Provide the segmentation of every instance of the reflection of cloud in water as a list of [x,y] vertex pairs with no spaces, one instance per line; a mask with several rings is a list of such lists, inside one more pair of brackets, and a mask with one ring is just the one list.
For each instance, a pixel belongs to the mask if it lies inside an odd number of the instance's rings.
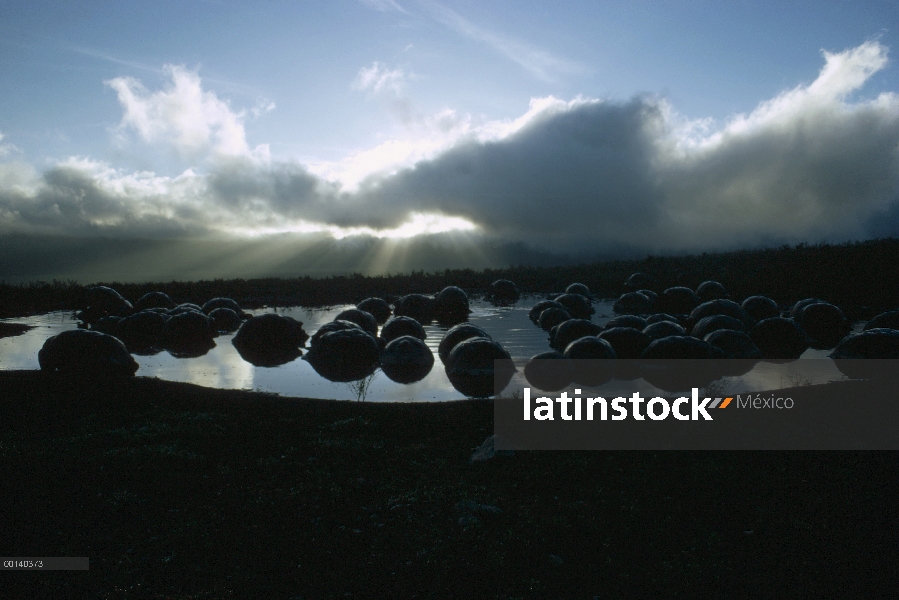
[[29,324],[35,327],[18,336],[0,338],[0,370],[34,370],[39,369],[38,353],[47,339],[65,330],[77,328],[77,322],[73,319],[71,311],[50,313],[33,317],[10,319],[5,319],[4,322]]
[[48,337],[54,333],[44,328],[38,328],[25,333],[19,336],[0,338],[0,369],[5,370],[38,369],[38,352]]
[[134,356],[140,366],[138,375],[211,387],[226,389],[252,389],[254,381],[254,367],[241,358],[231,343],[232,335],[226,335],[215,338],[216,346],[203,356],[189,359],[178,359],[165,352],[150,356]]
[[781,389],[841,380],[845,377],[837,368],[832,360],[824,358],[809,358],[782,364],[774,363],[760,362],[748,373],[739,378],[743,381],[737,383],[728,393],[738,393],[752,391],[763,391]]

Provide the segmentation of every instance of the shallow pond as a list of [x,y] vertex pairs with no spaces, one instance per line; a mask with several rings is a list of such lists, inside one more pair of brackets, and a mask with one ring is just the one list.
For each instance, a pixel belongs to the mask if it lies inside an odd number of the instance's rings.
[[[348,383],[335,383],[322,378],[301,358],[275,368],[256,367],[242,359],[231,342],[234,333],[216,337],[216,346],[205,355],[197,358],[176,358],[165,352],[150,356],[134,355],[140,366],[137,375],[226,389],[242,389],[277,393],[285,396],[329,399],[409,402],[456,400],[463,396],[450,385],[436,351],[446,329],[433,324],[425,327],[428,336],[425,341],[434,353],[436,365],[424,379],[416,383],[405,385],[392,382],[379,370],[364,381]],[[526,296],[513,306],[497,307],[480,300],[472,300],[469,321],[485,330],[506,348],[514,359],[525,359],[550,349],[546,333],[529,320],[528,311],[544,297]],[[748,373],[738,378],[724,378],[723,389],[732,394],[776,389],[799,384],[823,383],[844,378],[827,356],[828,351],[808,350],[799,361],[783,364],[760,362]],[[67,329],[75,329],[78,323],[71,311],[29,317],[3,320],[7,322],[27,324],[35,327],[22,335],[0,339],[0,370],[39,369],[37,354],[47,338]],[[342,305],[324,308],[271,308],[247,311],[253,314],[273,312],[300,320],[309,336],[351,305]],[[643,381],[613,381],[601,387],[604,394],[613,394],[619,389],[630,394],[635,391],[653,393],[654,387]],[[612,301],[595,302],[593,321],[601,325],[613,317]],[[511,381],[505,393],[513,393],[528,385],[520,372]]]

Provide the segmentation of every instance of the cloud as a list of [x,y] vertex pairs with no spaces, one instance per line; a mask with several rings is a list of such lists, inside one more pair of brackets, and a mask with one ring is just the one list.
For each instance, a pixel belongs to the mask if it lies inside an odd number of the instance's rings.
[[311,172],[328,180],[338,182],[344,191],[355,192],[363,181],[393,175],[422,161],[431,159],[455,145],[466,136],[474,135],[478,130],[471,115],[458,113],[451,109],[444,109],[433,115],[417,115],[410,109],[402,115],[406,136],[401,138],[393,138],[371,148],[354,152],[338,161],[323,162],[307,165]]
[[546,82],[555,82],[559,75],[566,74],[580,73],[586,70],[583,65],[558,57],[549,52],[491,31],[473,24],[451,9],[431,0],[419,0],[420,4],[426,8],[437,21],[464,36],[486,44],[498,52],[527,70],[536,78]]
[[353,89],[371,92],[377,94],[384,92],[390,92],[396,95],[402,93],[405,83],[409,76],[399,68],[395,69],[390,69],[384,65],[376,61],[369,67],[362,67],[353,83]]
[[175,178],[157,176],[151,173],[122,173],[102,163],[79,158],[73,158],[56,165],[38,176],[34,171],[18,170],[16,186],[0,175],[0,215],[16,215],[10,220],[0,219],[0,230],[37,233],[90,236],[107,234],[133,236],[166,237],[199,234],[216,221],[216,215],[210,215],[201,201],[202,178],[189,171]]
[[163,70],[172,80],[164,90],[150,92],[136,79],[129,77],[120,77],[104,82],[115,91],[124,110],[120,128],[134,130],[145,142],[152,143],[161,142],[171,144],[185,157],[195,159],[210,153],[223,156],[249,156],[255,153],[263,155],[268,151],[263,145],[251,152],[246,140],[243,112],[234,113],[226,101],[219,99],[215,93],[203,89],[199,75],[181,66],[166,65]]
[[14,152],[18,152],[19,150],[15,145],[8,143],[2,143],[5,137],[5,135],[0,131],[0,159],[7,156]]
[[273,111],[276,107],[274,102],[264,100],[260,100],[251,110],[252,115],[257,118],[269,112]]
[[762,104],[749,115],[738,115],[718,131],[707,133],[709,121],[684,122],[663,99],[642,96],[623,104],[582,99],[565,103],[551,98],[533,104],[527,114],[515,122],[488,124],[436,157],[360,188],[358,194],[379,207],[378,217],[385,225],[410,206],[462,216],[498,236],[560,250],[634,248],[665,252],[868,237],[877,217],[899,202],[899,96],[890,92],[868,101],[850,103],[846,99],[886,64],[887,49],[875,41],[844,52],[824,54],[825,64],[815,82],[789,90]]
[[[317,232],[339,238],[355,234],[372,236],[444,230],[451,217],[462,227],[477,226],[472,235],[488,243],[518,243],[551,252],[598,255],[694,251],[899,235],[899,95],[887,92],[869,100],[850,100],[887,61],[887,48],[874,41],[843,52],[823,54],[824,65],[814,82],[787,90],[716,129],[710,120],[685,120],[665,99],[643,95],[621,103],[588,98],[532,100],[528,110],[515,120],[484,121],[448,110],[412,123],[411,135],[350,156],[344,163],[311,167],[290,160],[260,160],[245,148],[173,177],[126,172],[86,159],[70,159],[40,174],[13,163],[0,163],[0,226],[5,230],[93,235],[190,236],[216,232]],[[128,127],[177,140],[195,132],[177,129],[178,118],[163,118],[162,107],[194,88],[194,106],[208,106],[207,122],[217,124],[235,114],[188,74],[184,83],[153,93],[137,88],[136,99],[123,101]],[[206,144],[218,143],[216,125],[195,135]]]
[[359,0],[365,5],[382,12],[394,11],[407,14],[406,10],[394,0]]

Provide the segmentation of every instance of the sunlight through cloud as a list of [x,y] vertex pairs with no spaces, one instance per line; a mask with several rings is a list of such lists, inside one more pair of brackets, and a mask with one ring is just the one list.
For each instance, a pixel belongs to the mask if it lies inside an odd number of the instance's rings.
[[416,236],[457,231],[473,232],[478,230],[477,226],[466,219],[435,214],[411,213],[408,220],[395,228],[389,229],[375,229],[368,227],[341,227],[316,223],[300,222],[285,226],[249,228],[235,227],[224,229],[229,233],[245,236],[257,236],[290,233],[308,234],[313,233],[327,233],[337,240],[353,236],[363,235],[381,239],[408,239]]

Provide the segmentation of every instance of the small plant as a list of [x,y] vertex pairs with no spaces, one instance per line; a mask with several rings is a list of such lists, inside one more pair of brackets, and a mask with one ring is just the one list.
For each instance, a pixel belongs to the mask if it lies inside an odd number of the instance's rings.
[[357,401],[365,401],[368,392],[371,384],[378,372],[377,369],[374,373],[364,378],[355,381],[347,382],[346,383],[352,394],[356,397]]
[[[800,373],[781,375],[781,387],[801,387],[813,385],[812,379]],[[784,380],[785,378],[789,385],[784,385]]]
[[501,393],[495,396],[495,399],[504,400],[523,400],[523,390],[515,390],[507,393]]

